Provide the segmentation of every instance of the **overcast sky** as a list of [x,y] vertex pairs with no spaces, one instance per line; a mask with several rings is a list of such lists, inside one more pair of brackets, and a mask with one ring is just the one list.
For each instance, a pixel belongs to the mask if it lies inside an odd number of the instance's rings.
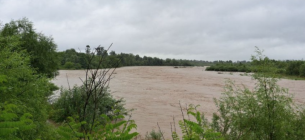
[[36,30],[48,36],[52,36],[58,46],[58,51],[61,51],[72,48],[78,49],[84,49],[87,44],[94,48],[99,45],[107,47],[114,42],[112,49],[118,53],[123,52],[165,58],[192,59],[203,60],[250,60],[251,55],[255,54],[254,51],[256,46],[265,51],[264,54],[273,59],[301,59],[305,58],[305,0],[0,0],[0,20],[2,24],[25,17],[32,21]]

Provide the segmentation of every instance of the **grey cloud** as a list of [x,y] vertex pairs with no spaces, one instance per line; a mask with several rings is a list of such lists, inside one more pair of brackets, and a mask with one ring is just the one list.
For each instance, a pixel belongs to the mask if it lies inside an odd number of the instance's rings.
[[118,52],[134,53],[138,53],[142,55],[154,55],[163,57],[211,60],[249,60],[250,56],[254,53],[254,45],[264,49],[266,54],[271,58],[280,59],[302,59],[304,55],[299,52],[305,52],[305,18],[305,1],[299,0],[271,0],[267,1],[263,0],[250,0],[246,1],[240,0],[224,0],[220,1],[210,0],[193,0],[189,1],[175,0],[161,0],[163,1],[149,0],[142,1],[128,0],[99,1],[97,0],[86,1],[78,0],[72,1],[64,0],[46,1],[30,0],[20,1],[14,0],[8,1],[0,0],[0,15],[2,22],[8,22],[12,19],[19,19],[23,17],[27,17],[34,22],[36,29],[47,35],[52,35],[58,45],[58,50],[64,50],[70,48],[82,48],[86,45],[96,46],[100,44],[107,47],[113,41],[114,45],[112,49]]

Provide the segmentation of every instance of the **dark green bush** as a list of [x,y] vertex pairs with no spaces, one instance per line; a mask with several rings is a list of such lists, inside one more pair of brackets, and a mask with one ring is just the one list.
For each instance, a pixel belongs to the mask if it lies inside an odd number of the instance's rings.
[[[53,116],[52,117],[55,121],[60,122],[61,122],[67,119],[67,117],[74,116],[79,116],[79,117],[83,116],[83,111],[82,109],[85,104],[85,102],[84,98],[86,93],[84,85],[79,87],[75,86],[70,90],[65,89],[61,89],[61,94],[57,101],[53,104],[54,112]],[[126,113],[126,109],[123,107],[124,103],[125,102],[121,99],[114,99],[110,94],[108,89],[107,88],[102,92],[105,92],[101,98],[99,103],[98,104],[98,108],[95,113],[99,116],[103,114],[110,114],[110,112],[116,109],[121,110],[121,113],[122,112]],[[94,106],[93,102],[95,101],[89,99],[89,103],[87,108],[85,109],[89,110],[93,110],[92,111],[87,111],[88,113],[86,117],[86,122],[90,123],[92,121],[88,118],[92,118],[94,111],[93,111]],[[113,116],[109,115],[107,115],[111,118]]]

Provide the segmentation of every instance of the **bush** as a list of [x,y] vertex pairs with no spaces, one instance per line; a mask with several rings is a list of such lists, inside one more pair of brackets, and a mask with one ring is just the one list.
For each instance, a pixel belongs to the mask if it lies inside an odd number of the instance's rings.
[[[53,104],[54,109],[55,111],[52,117],[52,118],[58,122],[61,122],[67,119],[67,117],[75,116],[79,116],[79,117],[83,116],[83,112],[82,108],[84,107],[85,103],[86,100],[84,100],[85,94],[86,94],[84,85],[79,87],[75,86],[70,90],[65,89],[61,89],[61,94],[57,101]],[[125,114],[128,113],[124,107],[123,108],[124,102],[122,99],[114,99],[111,95],[108,90],[108,88],[104,89],[103,88],[104,95],[100,97],[100,102],[96,105],[98,106],[96,111],[88,111],[87,117],[86,118],[86,122],[89,123],[91,122],[90,117],[91,119],[93,115],[95,112],[97,116],[99,116],[103,114],[109,114],[108,117],[112,117],[110,112],[111,112],[117,109],[122,111],[121,112]],[[91,99],[88,100],[90,101],[88,104],[87,110],[94,110],[94,106],[93,102],[95,102]]]
[[[204,113],[200,113],[197,109],[198,106],[194,106],[193,104],[190,104],[188,109],[187,110],[188,119],[185,119],[185,117],[182,110],[181,104],[180,103],[180,107],[182,114],[183,118],[184,119],[179,121],[179,125],[182,131],[182,139],[185,140],[223,140],[223,138],[221,135],[221,133],[214,131],[216,130],[212,128],[210,123],[205,119]],[[179,140],[179,137],[176,131],[172,131],[172,139],[175,140]],[[191,121],[189,117],[191,116],[197,121]],[[174,130],[176,130],[175,125],[174,126]]]
[[252,91],[244,87],[240,88],[240,87],[235,86],[234,82],[228,81],[226,85],[225,91],[220,99],[214,101],[218,108],[218,113],[214,115],[213,119],[214,129],[219,131],[228,139],[238,139],[239,137],[242,139],[270,139],[274,138],[279,139],[285,139],[289,138],[290,132],[294,125],[293,123],[295,118],[294,113],[291,95],[287,91],[286,89],[281,88],[277,85],[275,79],[259,78],[256,80],[258,81],[257,86],[254,91]]
[[162,138],[162,133],[161,132],[157,132],[154,130],[153,130],[148,134],[147,132],[146,137],[145,139],[150,140],[161,140]]
[[216,106],[218,107],[218,112],[214,113],[212,125],[213,129],[219,132],[227,139],[267,139],[271,140],[280,139],[304,139],[304,134],[300,132],[305,130],[305,126],[299,123],[304,123],[304,114],[295,112],[304,112],[297,108],[293,103],[293,99],[291,94],[289,94],[287,89],[279,87],[277,84],[277,80],[272,75],[264,73],[265,71],[269,71],[270,62],[268,59],[264,59],[260,51],[258,53],[258,57],[252,57],[256,63],[255,68],[258,72],[252,76],[257,82],[253,91],[243,86],[240,87],[230,80],[226,82],[225,90],[220,99],[215,99]]

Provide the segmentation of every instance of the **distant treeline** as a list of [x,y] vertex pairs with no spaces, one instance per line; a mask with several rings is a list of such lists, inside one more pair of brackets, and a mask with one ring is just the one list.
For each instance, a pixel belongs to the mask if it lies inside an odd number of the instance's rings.
[[[131,53],[117,53],[113,51],[108,52],[104,47],[97,47],[95,49],[97,56],[103,56],[105,61],[110,63],[103,63],[103,67],[112,67],[119,66],[117,67],[128,66],[209,66],[218,63],[220,63],[220,61],[206,61],[190,60],[174,59],[166,58],[168,59],[163,59],[155,57],[144,56],[142,57],[138,55],[135,55]],[[93,49],[88,46],[86,47],[87,51],[85,52],[77,52],[74,48],[65,50],[67,51],[57,52],[59,60],[60,65],[60,69],[86,69],[87,64],[89,56],[91,55],[87,53],[91,49]],[[98,65],[97,60],[92,60],[97,62],[93,62],[94,67]]]
[[[270,59],[267,57],[266,56],[265,60],[270,62],[273,64],[267,69],[269,70],[265,72],[273,72],[276,74],[282,75],[293,76],[305,77],[305,61],[303,60],[278,60]],[[206,69],[208,71],[220,71],[239,72],[254,72],[259,71],[254,67],[252,66],[257,65],[259,64],[257,63],[261,63],[265,61],[255,61],[243,63],[242,62],[234,63],[231,61],[227,61],[225,62],[218,63],[216,64],[211,66]]]
[[[104,56],[104,62],[102,67],[111,67],[134,66],[210,66],[205,69],[208,71],[218,71],[241,72],[254,72],[258,71],[252,66],[260,62],[251,61],[240,61],[234,62],[230,60],[228,61],[213,61],[193,60],[171,59],[170,58],[164,59],[159,58],[155,57],[144,56],[142,57],[137,54],[127,53],[117,53],[113,51],[108,52],[104,47],[100,47],[94,48],[97,56]],[[87,64],[91,54],[89,54],[91,48],[87,44],[86,52],[77,52],[74,48],[65,50],[67,51],[57,52],[59,61],[59,65],[60,69],[86,69]],[[264,59],[268,59],[268,61],[272,62],[272,67],[268,68],[273,72],[280,75],[296,76],[305,77],[305,61],[301,60],[275,60],[267,58]],[[92,59],[93,68],[98,66],[97,57]]]

